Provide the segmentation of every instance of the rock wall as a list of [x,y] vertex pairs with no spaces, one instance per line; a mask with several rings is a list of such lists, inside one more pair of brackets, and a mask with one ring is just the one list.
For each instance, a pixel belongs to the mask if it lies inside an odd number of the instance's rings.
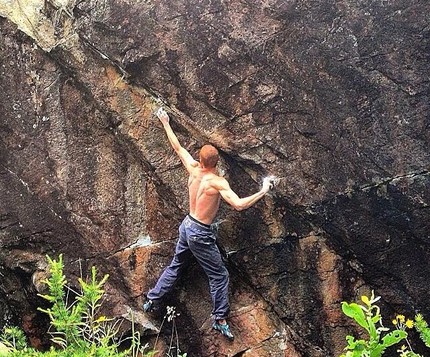
[[131,308],[148,337],[154,334],[159,320],[141,315],[143,296],[172,257],[178,225],[187,212],[186,175],[152,112],[161,105],[167,107],[181,142],[194,156],[207,141],[218,147],[222,156],[221,168],[240,196],[256,192],[264,175],[276,175],[280,180],[276,190],[252,208],[238,213],[223,204],[217,221],[219,242],[231,275],[232,312],[230,322],[237,339],[230,344],[210,329],[211,304],[204,272],[194,263],[166,304],[175,305],[181,314],[178,320],[182,348],[191,356],[286,356],[309,357],[339,355],[345,345],[345,335],[355,330],[339,309],[341,301],[355,300],[372,289],[382,297],[383,316],[389,321],[395,312],[412,316],[419,311],[430,320],[428,279],[430,251],[429,62],[429,4],[424,1],[274,1],[234,2],[218,0],[204,1],[49,1],[25,0],[0,3],[0,107],[2,115],[0,123],[0,303],[3,323],[18,321],[37,346],[45,319],[36,312],[40,276],[45,275],[45,255],[64,254],[72,286],[81,272],[96,264],[101,273],[110,273],[104,311],[119,318]]

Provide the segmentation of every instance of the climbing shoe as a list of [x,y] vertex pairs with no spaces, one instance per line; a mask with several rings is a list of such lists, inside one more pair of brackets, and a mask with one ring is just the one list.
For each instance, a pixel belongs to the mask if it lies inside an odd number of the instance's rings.
[[146,300],[143,305],[143,309],[145,313],[149,312],[153,312],[154,311],[154,307],[153,302],[152,300]]
[[234,338],[233,334],[232,334],[228,325],[229,324],[221,324],[217,321],[215,321],[212,326],[212,328],[219,331],[226,337],[230,340],[232,341]]

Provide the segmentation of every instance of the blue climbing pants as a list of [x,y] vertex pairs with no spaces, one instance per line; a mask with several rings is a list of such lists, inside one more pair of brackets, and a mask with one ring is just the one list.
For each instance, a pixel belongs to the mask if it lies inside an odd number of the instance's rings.
[[228,294],[229,274],[224,264],[219,250],[216,244],[216,237],[210,226],[200,222],[189,215],[187,215],[179,227],[179,237],[172,262],[164,271],[160,277],[155,287],[148,292],[147,298],[155,303],[167,293],[171,291],[180,274],[187,264],[192,256],[196,258],[208,277],[213,306],[212,314],[216,320],[227,318],[230,308]]

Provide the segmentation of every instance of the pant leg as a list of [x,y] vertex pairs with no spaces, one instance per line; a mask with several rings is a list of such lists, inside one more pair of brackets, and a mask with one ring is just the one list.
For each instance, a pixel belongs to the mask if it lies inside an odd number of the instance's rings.
[[204,270],[208,277],[213,305],[213,315],[216,320],[227,318],[230,310],[229,298],[228,296],[229,274],[224,264],[219,250],[216,244],[216,238],[214,234],[209,228],[201,227],[199,225],[193,224],[190,229],[187,229],[188,243],[190,249],[197,260]]
[[185,230],[183,222],[179,228],[179,238],[175,250],[175,254],[170,264],[164,271],[158,280],[154,288],[149,291],[146,297],[151,300],[156,301],[164,297],[167,293],[171,291],[175,283],[179,277],[181,272],[186,266],[190,259],[192,255],[188,245]]

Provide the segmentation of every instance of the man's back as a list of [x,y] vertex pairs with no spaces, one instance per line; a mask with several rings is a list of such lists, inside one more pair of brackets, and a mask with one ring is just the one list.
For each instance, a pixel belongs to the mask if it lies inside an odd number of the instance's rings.
[[217,188],[217,182],[223,179],[215,174],[213,169],[202,168],[201,165],[196,166],[190,174],[188,183],[189,189],[190,211],[191,216],[203,223],[207,224],[211,224],[217,213],[220,201],[220,194]]

